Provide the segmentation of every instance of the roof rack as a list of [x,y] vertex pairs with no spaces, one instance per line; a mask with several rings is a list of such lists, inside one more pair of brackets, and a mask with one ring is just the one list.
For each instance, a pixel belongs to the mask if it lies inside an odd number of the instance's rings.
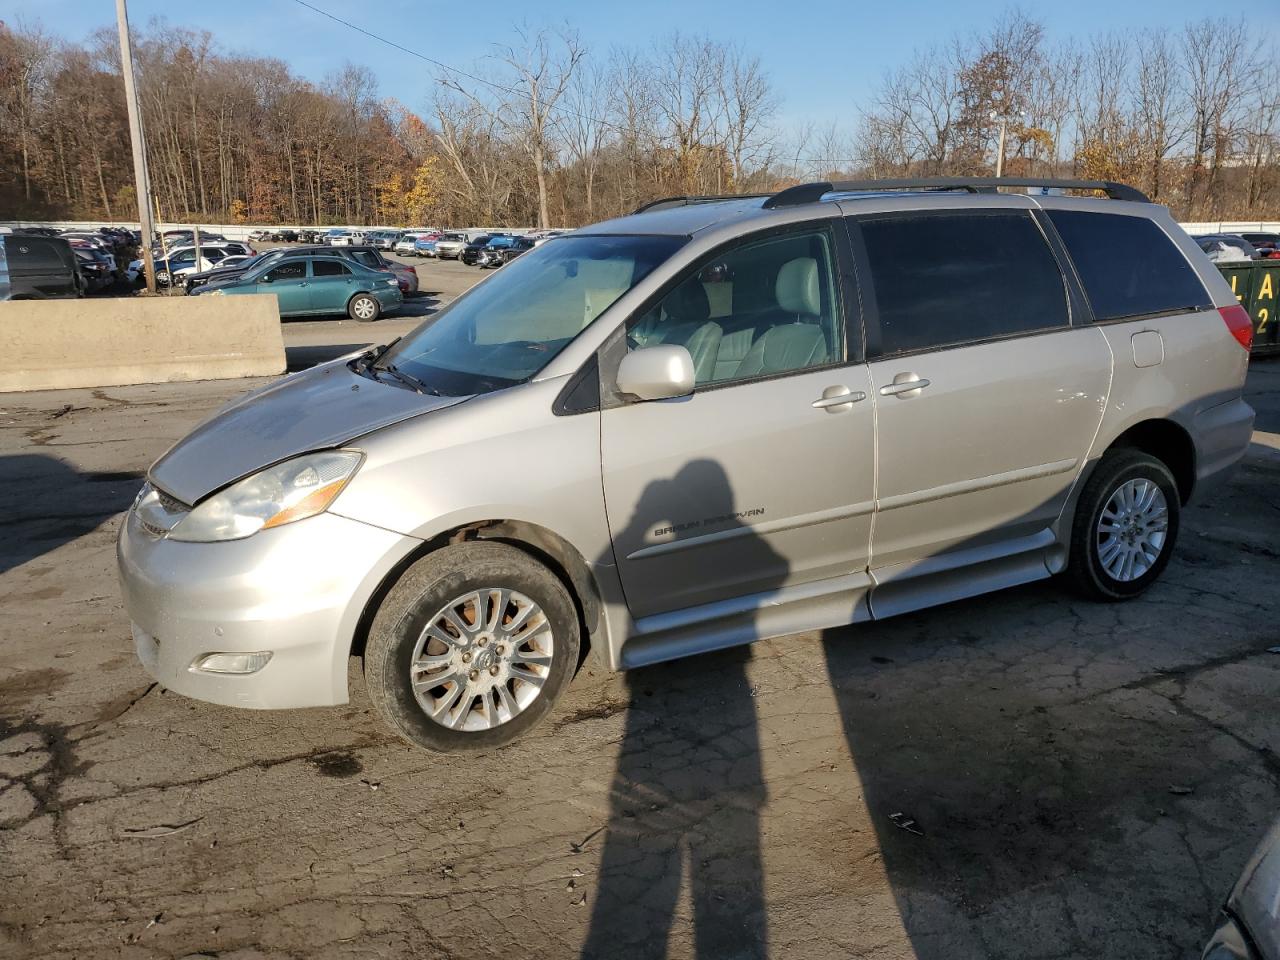
[[687,205],[715,202],[757,198],[768,198],[775,195],[767,193],[752,194],[676,196],[653,200],[638,207],[633,211],[631,215],[653,210],[670,208]]
[[900,190],[962,190],[972,193],[995,193],[999,187],[1041,187],[1076,190],[1094,190],[1106,193],[1111,199],[1135,202],[1150,202],[1148,197],[1137,189],[1118,182],[1046,178],[994,177],[925,177],[915,178],[827,181],[800,184],[783,190],[769,197],[762,206],[767,209],[814,202],[831,193],[842,192]]

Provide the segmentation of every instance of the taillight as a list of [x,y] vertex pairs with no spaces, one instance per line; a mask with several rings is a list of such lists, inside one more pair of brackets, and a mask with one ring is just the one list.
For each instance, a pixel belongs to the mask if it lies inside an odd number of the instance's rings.
[[1240,344],[1247,351],[1251,350],[1253,339],[1253,323],[1248,313],[1244,307],[1239,304],[1220,308],[1218,312],[1226,324],[1231,334]]

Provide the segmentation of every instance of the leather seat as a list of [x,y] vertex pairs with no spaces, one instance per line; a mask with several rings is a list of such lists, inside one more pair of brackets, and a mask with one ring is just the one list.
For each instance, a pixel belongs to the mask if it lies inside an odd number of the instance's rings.
[[663,309],[667,316],[666,321],[659,328],[659,337],[654,342],[683,345],[688,349],[693,360],[696,383],[703,383],[713,380],[722,337],[722,329],[719,324],[709,319],[710,305],[704,285],[695,279],[679,285],[663,300]]
[[779,373],[825,363],[830,356],[826,337],[820,325],[822,313],[821,298],[817,261],[809,257],[799,257],[788,262],[780,269],[775,285],[775,295],[780,312],[785,315],[758,337],[738,365],[734,375],[739,378]]

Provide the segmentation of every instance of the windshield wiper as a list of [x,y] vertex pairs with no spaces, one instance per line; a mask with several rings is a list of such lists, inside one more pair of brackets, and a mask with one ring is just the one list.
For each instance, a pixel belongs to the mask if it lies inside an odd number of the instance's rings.
[[355,359],[354,366],[355,372],[362,373],[374,365],[402,338],[398,337],[384,345],[370,349]]
[[378,372],[386,372],[407,385],[420,394],[428,394],[436,396],[442,396],[440,392],[430,387],[411,375],[400,370],[395,364],[391,363],[384,366],[375,365],[373,369]]

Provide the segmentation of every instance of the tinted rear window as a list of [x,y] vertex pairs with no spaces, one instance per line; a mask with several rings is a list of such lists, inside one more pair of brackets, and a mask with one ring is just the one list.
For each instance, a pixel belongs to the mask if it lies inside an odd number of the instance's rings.
[[1174,243],[1156,223],[1144,217],[1058,210],[1047,214],[1064,241],[1085,289],[1096,319],[1101,321],[1211,307],[1211,300],[1192,267]]
[[1010,336],[1030,331],[1068,326],[1069,322],[1065,284],[1057,262],[1041,232],[1027,212],[909,215],[861,220],[878,306],[882,349],[887,355]]
[[[5,238],[5,243],[10,273],[56,273],[66,269],[70,258],[65,251],[69,251],[69,245],[60,249],[60,245],[57,241],[41,237],[18,235],[11,235]],[[64,239],[61,244],[67,244]]]

